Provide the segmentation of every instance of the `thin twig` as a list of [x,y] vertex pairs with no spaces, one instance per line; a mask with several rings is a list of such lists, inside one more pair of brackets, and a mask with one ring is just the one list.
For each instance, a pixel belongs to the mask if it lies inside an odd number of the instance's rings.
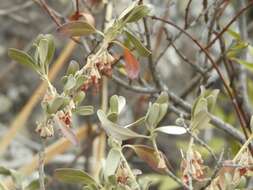
[[[241,125],[243,131],[246,138],[248,138],[248,136],[247,127],[244,119],[243,119],[241,111],[237,101],[234,97],[234,96],[229,87],[224,77],[219,68],[207,50],[194,38],[186,31],[177,25],[170,21],[154,16],[153,15],[152,19],[162,21],[160,22],[164,22],[172,26],[182,32],[194,42],[201,50],[207,57],[212,64],[223,83],[226,90],[228,94],[231,99],[233,105],[236,112]],[[252,153],[253,155],[253,151],[251,151]]]
[[222,30],[219,34],[217,34],[213,40],[205,47],[206,50],[210,48],[216,41],[217,40],[218,40],[220,36],[224,34],[231,25],[235,22],[238,17],[240,17],[241,13],[242,14],[253,5],[253,1],[250,1],[248,5],[241,9],[230,21]]
[[185,19],[185,24],[184,28],[186,29],[188,26],[188,18],[190,6],[192,2],[192,0],[189,0],[186,7],[185,12],[185,17],[184,21]]
[[223,150],[222,153],[220,155],[218,162],[215,167],[214,171],[211,177],[208,181],[204,186],[200,188],[200,190],[204,190],[210,185],[217,175],[219,171],[222,166],[222,163],[224,152]]
[[44,171],[45,157],[45,143],[43,138],[41,141],[42,142],[41,145],[42,145],[38,155],[39,155],[39,176],[40,190],[45,190],[45,175]]

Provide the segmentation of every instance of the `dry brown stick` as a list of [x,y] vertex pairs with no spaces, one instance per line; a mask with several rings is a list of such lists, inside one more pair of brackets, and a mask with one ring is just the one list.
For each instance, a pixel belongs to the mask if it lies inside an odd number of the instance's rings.
[[[20,129],[24,126],[33,109],[37,104],[42,95],[45,93],[47,87],[46,83],[42,82],[38,88],[35,91],[29,100],[24,106],[16,117],[12,122],[8,130],[5,135],[0,141],[0,154],[4,154],[3,153],[8,146],[15,137]],[[54,80],[56,76],[59,72],[62,67],[66,62],[72,53],[76,46],[76,43],[70,41],[65,47],[63,51],[53,65],[49,73],[49,78],[50,80]]]

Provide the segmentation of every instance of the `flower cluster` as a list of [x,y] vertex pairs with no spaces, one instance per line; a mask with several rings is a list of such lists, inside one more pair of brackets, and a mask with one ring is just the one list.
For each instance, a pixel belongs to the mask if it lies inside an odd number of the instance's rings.
[[201,155],[198,151],[190,149],[188,153],[189,155],[187,159],[184,158],[181,163],[181,170],[183,174],[182,176],[182,180],[185,184],[189,185],[189,183],[190,177],[195,180],[199,181],[203,181],[205,177],[204,176],[204,171],[206,168],[207,167],[203,165],[203,160]]

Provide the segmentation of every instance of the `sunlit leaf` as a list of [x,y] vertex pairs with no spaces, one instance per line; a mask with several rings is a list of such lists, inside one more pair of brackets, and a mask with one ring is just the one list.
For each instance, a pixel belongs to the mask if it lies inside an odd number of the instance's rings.
[[59,168],[61,169],[56,169],[54,173],[55,177],[59,180],[66,183],[74,184],[87,185],[94,184],[96,185],[97,183],[90,175],[83,171],[78,169],[66,168]]
[[186,133],[187,132],[185,128],[177,126],[161,126],[163,127],[159,127],[154,130],[160,132],[167,134],[176,135],[181,135]]
[[133,80],[134,79],[138,78],[140,71],[140,65],[139,63],[131,52],[128,48],[124,48],[124,54],[125,66],[128,77]]
[[62,33],[69,36],[86,36],[92,34],[96,32],[96,30],[93,26],[88,23],[84,21],[72,21],[64,24],[58,28],[58,32]]

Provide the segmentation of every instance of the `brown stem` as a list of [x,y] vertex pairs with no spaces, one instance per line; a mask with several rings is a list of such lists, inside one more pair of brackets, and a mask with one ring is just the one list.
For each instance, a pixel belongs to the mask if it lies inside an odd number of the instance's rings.
[[222,30],[219,34],[217,34],[215,38],[212,40],[211,41],[204,49],[206,50],[210,48],[215,42],[216,40],[220,38],[221,34],[222,36],[224,32],[225,33],[229,27],[233,24],[238,17],[253,5],[253,0],[251,0],[249,4],[240,10],[231,20]]
[[[228,94],[231,99],[233,105],[237,114],[239,120],[244,134],[246,138],[247,139],[248,139],[248,135],[246,127],[246,123],[243,118],[238,103],[235,98],[233,94],[225,80],[219,68],[213,59],[210,55],[208,51],[194,38],[187,32],[183,29],[177,25],[170,21],[154,16],[153,15],[152,19],[162,21],[160,22],[164,22],[174,27],[185,34],[188,37],[197,45],[206,56],[208,58],[212,65],[215,69],[220,78],[221,79]],[[252,152],[253,154],[253,151]]]

